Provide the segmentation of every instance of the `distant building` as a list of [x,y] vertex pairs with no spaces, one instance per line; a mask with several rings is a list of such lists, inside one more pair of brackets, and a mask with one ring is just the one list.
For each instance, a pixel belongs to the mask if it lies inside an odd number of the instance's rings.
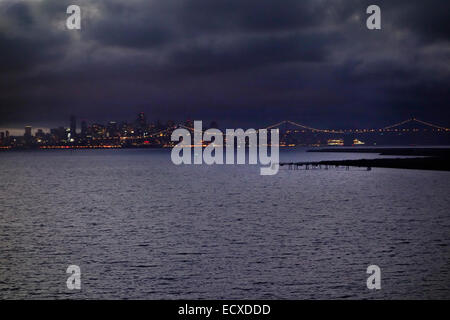
[[101,138],[105,136],[106,131],[104,126],[100,124],[95,123],[91,125],[92,136],[96,138]]
[[24,137],[29,138],[31,138],[32,134],[32,127],[30,126],[26,126],[25,129]]
[[51,138],[52,138],[54,142],[59,142],[66,139],[66,129],[63,127],[60,127],[52,129],[50,131]]
[[144,112],[142,112],[138,114],[138,116],[137,121],[139,125],[141,128],[145,128],[147,125],[147,120]]
[[43,130],[42,129],[38,129],[35,135],[36,139],[36,142],[40,144],[44,143],[45,141],[46,143],[46,136]]
[[74,142],[74,137],[72,135],[72,130],[69,128],[67,128],[65,134],[66,139],[70,142]]
[[129,126],[128,125],[126,122],[120,122],[118,125],[118,127],[119,135],[125,137],[125,136],[129,136],[133,130],[133,128]]
[[35,136],[39,138],[43,138],[45,135],[42,129],[38,129]]
[[70,128],[71,138],[75,138],[76,136],[76,118],[75,116],[71,116],[70,119]]
[[25,144],[30,145],[31,145],[32,141],[32,127],[30,126],[26,126],[25,129],[24,138]]
[[116,137],[118,134],[118,130],[117,123],[113,121],[110,121],[108,124],[107,129],[107,133],[109,137]]
[[175,122],[172,120],[168,120],[167,122],[167,126],[168,128],[172,128],[175,127]]
[[136,121],[135,132],[136,134],[141,136],[145,135],[146,132],[148,128],[148,125],[146,116],[144,112],[140,112],[142,113],[139,113]]
[[88,129],[87,124],[85,120],[84,119],[81,123],[81,135],[82,137],[86,137]]

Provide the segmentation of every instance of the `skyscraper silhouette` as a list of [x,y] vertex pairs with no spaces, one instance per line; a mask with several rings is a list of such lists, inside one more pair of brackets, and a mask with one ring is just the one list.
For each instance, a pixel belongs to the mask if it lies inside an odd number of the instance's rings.
[[84,119],[81,123],[81,135],[82,137],[86,137],[87,133],[87,123]]
[[70,133],[72,138],[76,137],[76,117],[72,115],[71,117],[70,115]]

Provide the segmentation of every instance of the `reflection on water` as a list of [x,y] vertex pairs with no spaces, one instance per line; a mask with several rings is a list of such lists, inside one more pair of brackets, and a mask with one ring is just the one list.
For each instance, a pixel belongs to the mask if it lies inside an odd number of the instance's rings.
[[[0,154],[0,298],[97,298],[196,299],[281,298],[298,299],[329,298],[450,298],[450,260],[449,173],[387,169],[341,171],[337,170],[281,171],[275,176],[259,176],[259,166],[235,165],[211,166],[173,166],[168,150],[91,150],[87,151],[6,152]],[[313,160],[372,157],[377,155],[305,153],[302,149],[281,154],[281,160]],[[66,288],[66,267],[72,264],[80,265],[82,273],[82,291],[72,292]],[[366,288],[366,267],[372,264],[380,265],[382,272],[382,290],[372,292]]]

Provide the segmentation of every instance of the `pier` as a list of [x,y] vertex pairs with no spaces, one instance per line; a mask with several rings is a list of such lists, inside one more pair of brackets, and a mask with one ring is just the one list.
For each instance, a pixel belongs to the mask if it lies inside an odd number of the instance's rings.
[[[348,171],[351,167],[364,168],[369,171],[373,168],[411,169],[422,170],[450,171],[450,148],[419,148],[415,149],[395,148],[385,149],[385,154],[394,155],[399,155],[404,156],[401,158],[381,158],[369,159],[347,160],[334,160],[299,162],[279,162],[280,167],[287,167],[291,170],[300,170],[323,169],[328,170],[332,168],[343,168]],[[366,153],[370,152],[379,153],[381,149],[365,149],[359,150],[356,148],[350,151],[357,152]],[[315,152],[341,152],[341,149],[333,149],[331,150],[318,150]],[[407,154],[409,157],[403,157]]]
[[312,170],[317,169],[321,170],[337,169],[342,168],[349,171],[351,167],[365,168],[369,172],[372,168],[371,166],[364,164],[353,164],[341,163],[344,161],[321,161],[319,162],[283,162],[279,163],[280,167],[286,166],[290,170]]

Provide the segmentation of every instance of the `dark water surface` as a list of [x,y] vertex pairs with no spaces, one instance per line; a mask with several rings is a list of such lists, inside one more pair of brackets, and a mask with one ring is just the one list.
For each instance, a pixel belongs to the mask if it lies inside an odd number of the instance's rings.
[[[0,298],[54,298],[223,299],[247,299],[384,298],[450,298],[450,173],[393,169],[281,171],[275,176],[259,176],[259,166],[174,166],[167,150],[92,150],[84,151],[0,152]],[[368,154],[306,153],[302,150],[282,152],[282,160],[312,160],[378,157]],[[66,267],[72,264],[80,265],[82,273],[82,290],[71,292],[66,287]],[[372,264],[380,265],[382,273],[382,290],[368,291],[366,268]]]

